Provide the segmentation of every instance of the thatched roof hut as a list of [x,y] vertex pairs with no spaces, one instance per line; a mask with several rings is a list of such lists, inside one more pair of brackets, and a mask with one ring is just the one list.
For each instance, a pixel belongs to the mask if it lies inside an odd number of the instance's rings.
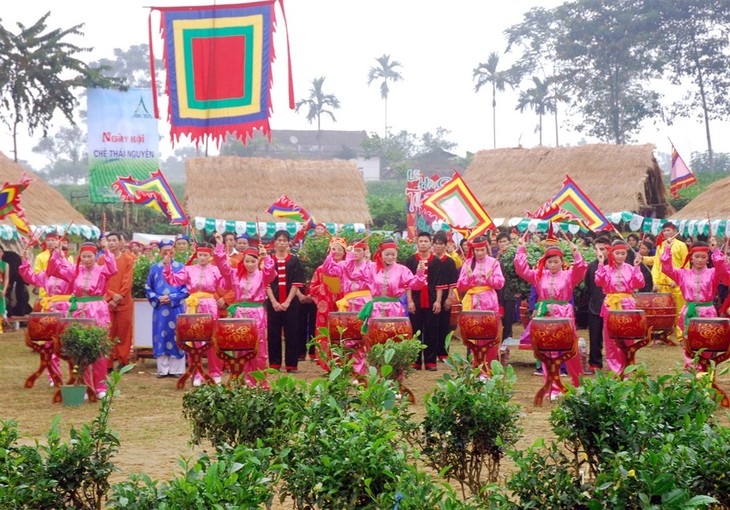
[[[7,157],[0,152],[0,184],[7,182],[12,184],[19,182],[24,173],[35,179],[21,195],[21,204],[31,225],[42,230],[57,230],[73,223],[72,233],[80,234],[88,238],[98,238],[98,229],[79,212],[71,206],[61,194],[46,182]],[[7,238],[6,233],[10,231],[15,232],[15,228],[8,218],[0,220],[3,240]]]
[[367,190],[362,175],[354,163],[341,160],[284,160],[265,158],[226,157],[193,158],[186,162],[187,183],[186,187],[185,208],[191,218],[196,216],[245,221],[283,221],[266,213],[266,209],[282,195],[286,195],[293,201],[305,209],[319,222],[344,224],[351,223],[371,224],[371,219],[366,201]]
[[671,219],[691,219],[699,220],[706,219],[708,215],[713,219],[730,219],[730,202],[728,198],[730,191],[730,177],[726,177],[709,185],[705,191],[697,196],[681,209],[672,215]]
[[603,213],[607,214],[614,212],[631,211],[644,216],[663,218],[673,210],[666,200],[665,189],[660,169],[653,155],[654,145],[624,145],[597,144],[572,147],[563,147],[514,148],[478,151],[464,175],[465,180],[492,218],[524,217],[526,211],[534,211],[555,195],[560,189],[567,173]]

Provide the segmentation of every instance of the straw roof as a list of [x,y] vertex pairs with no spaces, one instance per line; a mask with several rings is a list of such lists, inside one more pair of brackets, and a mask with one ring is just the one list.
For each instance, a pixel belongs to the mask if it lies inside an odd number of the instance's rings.
[[362,175],[354,163],[341,160],[285,160],[266,158],[225,157],[192,158],[186,162],[187,183],[186,187],[185,208],[191,217],[199,216],[211,218],[246,221],[283,221],[265,213],[266,209],[282,195],[286,195],[294,202],[308,211],[318,222],[335,223],[371,223],[371,218],[366,201],[367,189]]
[[534,211],[555,195],[561,188],[566,175],[570,176],[601,211],[606,214],[614,212],[631,211],[644,216],[663,217],[673,210],[666,200],[661,171],[653,155],[654,145],[624,145],[596,144],[557,148],[541,147],[529,149],[519,148],[488,150],[478,152],[464,174],[464,179],[492,218],[524,217],[527,211]]
[[699,220],[706,219],[709,213],[711,219],[730,219],[730,203],[727,198],[730,191],[730,176],[714,182],[708,186],[706,190],[697,196],[681,209],[671,216],[672,219],[695,219]]
[[[42,226],[73,224],[78,226],[85,225],[93,225],[75,209],[71,205],[60,193],[45,181],[9,158],[0,152],[0,184],[6,182],[13,184],[19,182],[23,173],[35,179],[21,195],[21,204],[31,225]],[[1,219],[0,224],[13,225],[8,219]]]

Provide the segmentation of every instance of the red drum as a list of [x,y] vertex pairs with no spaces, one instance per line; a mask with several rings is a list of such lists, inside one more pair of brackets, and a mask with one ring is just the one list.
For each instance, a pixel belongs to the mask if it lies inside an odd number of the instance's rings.
[[59,333],[60,325],[60,321],[64,316],[60,313],[30,313],[28,317],[27,331],[30,340],[38,342],[50,341]]
[[249,318],[230,318],[226,319],[218,319],[214,336],[217,349],[222,350],[256,350],[258,347],[258,333],[255,319]]
[[705,318],[695,317],[690,319],[688,328],[687,337],[688,349],[692,351],[696,351],[700,349],[704,349],[711,352],[726,352],[730,347],[730,319],[726,318]]
[[374,318],[370,320],[368,335],[370,344],[385,343],[388,339],[392,339],[396,341],[412,338],[412,327],[409,318],[405,317],[383,317],[381,318]]
[[83,325],[89,327],[97,325],[95,319],[89,318],[70,318],[66,317],[59,320],[59,334],[63,333],[67,327],[73,324],[78,324]]
[[450,326],[455,327],[458,323],[460,315],[462,311],[462,303],[456,303],[452,304],[450,312]]
[[638,309],[643,309],[646,313],[646,322],[649,327],[653,327],[655,332],[672,332],[676,324],[677,314],[674,297],[671,293],[636,293],[636,305]]
[[330,312],[328,318],[328,324],[330,340],[331,344],[339,344],[341,340],[362,340],[362,334],[361,329],[364,323],[357,316],[358,312]]
[[177,339],[182,342],[209,341],[212,339],[214,330],[214,323],[212,314],[180,314],[177,316],[176,331]]
[[577,342],[577,337],[570,318],[546,317],[540,317],[532,319],[530,327],[530,333],[533,347],[538,350],[552,351],[563,350],[570,350],[574,348]]
[[609,336],[616,339],[642,339],[646,337],[647,331],[647,323],[644,310],[611,310],[607,320],[607,328]]
[[530,321],[530,316],[528,310],[528,304],[527,300],[523,299],[520,304],[519,310],[520,314],[520,320],[522,324],[526,329]]
[[477,311],[472,310],[461,312],[459,319],[459,324],[461,335],[464,340],[486,340],[495,339],[498,335],[498,319],[496,315],[493,311]]

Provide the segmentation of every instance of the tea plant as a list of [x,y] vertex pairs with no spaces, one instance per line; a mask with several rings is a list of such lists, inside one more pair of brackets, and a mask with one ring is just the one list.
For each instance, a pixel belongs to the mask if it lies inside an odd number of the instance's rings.
[[461,486],[463,495],[468,487],[472,494],[479,495],[486,484],[497,481],[500,463],[508,448],[514,445],[520,436],[519,415],[519,406],[510,403],[516,378],[511,365],[504,368],[497,361],[492,364],[493,377],[487,378],[482,376],[479,369],[473,369],[468,361],[458,354],[452,354],[446,364],[452,369],[453,375],[446,373],[437,383],[437,388],[425,401],[426,415],[419,427],[402,422],[404,430],[411,443],[420,449],[428,465],[444,474],[447,479],[457,481]]
[[108,508],[131,510],[147,510],[208,509],[235,508],[248,509],[269,507],[274,495],[274,487],[277,482],[278,467],[271,464],[272,453],[270,449],[252,449],[241,446],[233,448],[227,445],[223,445],[217,448],[216,458],[212,459],[206,454],[201,454],[195,464],[184,460],[179,463],[183,469],[183,474],[167,482],[159,484],[145,475],[137,475],[130,477],[129,481],[113,486]]
[[396,341],[389,339],[383,344],[373,344],[367,354],[367,360],[369,365],[376,368],[383,377],[394,380],[400,380],[406,378],[414,371],[412,365],[419,354],[425,347],[417,336],[416,338]]

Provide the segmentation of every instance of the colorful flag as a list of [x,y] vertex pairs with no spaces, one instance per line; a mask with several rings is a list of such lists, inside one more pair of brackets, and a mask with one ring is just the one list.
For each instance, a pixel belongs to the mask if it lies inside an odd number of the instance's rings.
[[16,227],[18,231],[30,235],[30,228],[24,210],[20,204],[20,195],[28,186],[34,180],[24,175],[18,184],[12,184],[5,182],[0,190],[0,219],[8,218]]
[[143,180],[135,180],[132,176],[120,178],[111,185],[120,195],[121,200],[144,205],[150,207],[167,216],[171,224],[188,225],[189,221],[183,210],[172,189],[169,185],[160,169],[152,173],[150,178]]
[[[270,135],[269,116],[271,111],[270,90],[272,79],[271,67],[274,59],[273,33],[275,20],[274,11],[275,0],[266,0],[255,3],[188,7],[152,7],[161,12],[161,30],[163,39],[169,101],[168,117],[171,124],[171,137],[174,143],[187,134],[197,145],[210,135],[217,144],[230,132],[243,142],[252,135],[254,129],[261,129],[266,136]],[[291,63],[289,58],[289,89],[290,108],[294,109]],[[155,58],[150,51],[152,65]],[[153,36],[150,25],[150,41]]]
[[585,227],[593,231],[597,231],[614,228],[600,210],[567,174],[562,188],[553,198],[529,217],[555,221],[572,221],[580,220]]
[[488,230],[496,228],[492,220],[458,173],[454,173],[450,180],[423,201],[422,207],[442,219],[454,229],[467,234],[468,239],[483,234]]
[[697,183],[697,179],[678,153],[672,144],[672,153],[670,179],[670,192],[673,198],[678,198],[678,191],[682,188],[688,187]]
[[285,195],[283,195],[273,203],[266,211],[268,213],[278,218],[287,219],[297,222],[306,222],[306,228],[314,228],[316,223],[313,217],[303,208],[295,203]]

